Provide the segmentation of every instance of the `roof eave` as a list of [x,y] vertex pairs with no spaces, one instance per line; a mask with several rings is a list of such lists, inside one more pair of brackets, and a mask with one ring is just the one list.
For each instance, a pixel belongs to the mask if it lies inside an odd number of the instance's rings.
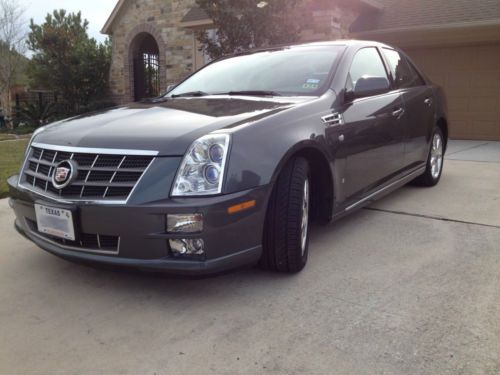
[[111,14],[103,27],[100,32],[103,34],[107,35],[111,35],[112,33],[111,27],[115,20],[119,12],[123,6],[125,4],[126,0],[119,0],[117,4],[115,6]]
[[201,19],[203,20],[187,21],[182,21],[180,24],[182,27],[187,28],[195,29],[200,28],[205,28],[209,27],[213,25],[213,21],[210,19]]
[[413,26],[397,28],[392,28],[376,30],[368,30],[364,31],[354,32],[351,34],[368,35],[376,35],[394,33],[401,32],[416,31],[416,32],[420,31],[435,30],[444,29],[459,28],[470,27],[493,26],[500,25],[500,19],[494,19],[496,20],[482,21],[466,22],[462,22],[443,24],[425,25]]
[[420,26],[396,28],[355,32],[351,32],[352,36],[359,39],[370,39],[383,41],[387,43],[399,44],[401,46],[421,46],[419,45],[435,46],[447,44],[463,44],[481,42],[489,42],[500,41],[500,19],[496,20],[473,22],[463,22],[438,25],[424,25]]
[[370,8],[373,10],[379,11],[383,11],[385,7],[382,3],[376,0],[360,0],[360,4],[361,3],[369,8]]
[[[112,31],[111,29],[114,22],[119,12],[127,0],[119,0],[100,32],[106,35],[111,35]],[[358,2],[372,10],[377,11],[381,11],[384,9],[384,5],[377,0],[360,0]],[[190,28],[194,27],[207,26],[213,23],[211,20],[199,20],[200,24],[195,24],[195,21],[191,22],[184,22],[182,26]],[[193,23],[193,25],[190,24]]]

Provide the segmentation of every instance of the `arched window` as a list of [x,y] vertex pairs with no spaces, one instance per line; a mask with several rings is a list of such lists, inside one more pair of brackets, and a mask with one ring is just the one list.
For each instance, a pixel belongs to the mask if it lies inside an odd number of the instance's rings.
[[155,97],[160,95],[160,84],[159,47],[154,37],[148,33],[144,32],[137,35],[131,44],[133,60],[134,78],[134,100],[138,101],[145,98]]

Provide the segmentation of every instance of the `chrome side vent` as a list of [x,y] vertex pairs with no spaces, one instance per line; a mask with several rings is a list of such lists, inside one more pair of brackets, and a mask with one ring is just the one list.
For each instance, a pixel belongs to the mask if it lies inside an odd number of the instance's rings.
[[336,112],[322,117],[322,120],[324,124],[328,127],[336,126],[344,124],[344,120],[342,114]]

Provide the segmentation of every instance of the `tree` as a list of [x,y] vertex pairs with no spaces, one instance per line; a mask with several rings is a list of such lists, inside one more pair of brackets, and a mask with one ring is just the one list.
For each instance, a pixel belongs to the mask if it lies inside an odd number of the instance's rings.
[[24,54],[26,50],[24,29],[25,25],[24,18],[24,9],[20,7],[16,0],[0,0],[0,100],[8,125],[12,117],[12,105],[11,90],[20,74],[25,60]]
[[56,110],[56,103],[52,102],[44,103],[29,103],[29,102],[20,108],[19,113],[19,120],[24,121],[31,127],[35,128],[49,123],[52,118],[55,114]]
[[110,63],[111,59],[111,45],[108,39],[104,44],[98,44],[95,39],[88,37],[88,21],[82,19],[80,12],[76,14],[67,14],[65,10],[57,10],[47,15],[45,21],[42,25],[37,25],[31,20],[28,38],[28,45],[33,54],[29,67],[29,72],[32,82],[32,86],[50,89],[60,93],[66,106],[66,116],[86,111],[93,102],[103,99],[108,92]]
[[253,0],[196,0],[199,7],[204,10],[213,21],[216,32],[216,38],[211,37],[207,31],[198,31],[197,37],[206,53],[212,58],[217,58],[223,55],[254,48],[290,43],[298,40],[300,36],[300,24],[296,21],[301,19],[295,13],[298,0],[271,0],[267,1]]

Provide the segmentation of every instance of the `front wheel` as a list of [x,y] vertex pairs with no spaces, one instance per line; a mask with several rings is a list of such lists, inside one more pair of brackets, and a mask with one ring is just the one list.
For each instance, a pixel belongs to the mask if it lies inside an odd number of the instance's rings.
[[263,242],[263,252],[260,262],[262,268],[285,273],[296,273],[302,270],[307,262],[308,252],[310,200],[310,171],[308,161],[301,157],[296,157],[287,164],[279,176],[271,195],[265,222]]
[[419,185],[431,187],[436,185],[439,181],[441,177],[443,168],[444,160],[444,139],[442,131],[437,127],[436,127],[433,134],[431,147],[429,152],[427,164],[425,173],[417,178],[414,182]]

